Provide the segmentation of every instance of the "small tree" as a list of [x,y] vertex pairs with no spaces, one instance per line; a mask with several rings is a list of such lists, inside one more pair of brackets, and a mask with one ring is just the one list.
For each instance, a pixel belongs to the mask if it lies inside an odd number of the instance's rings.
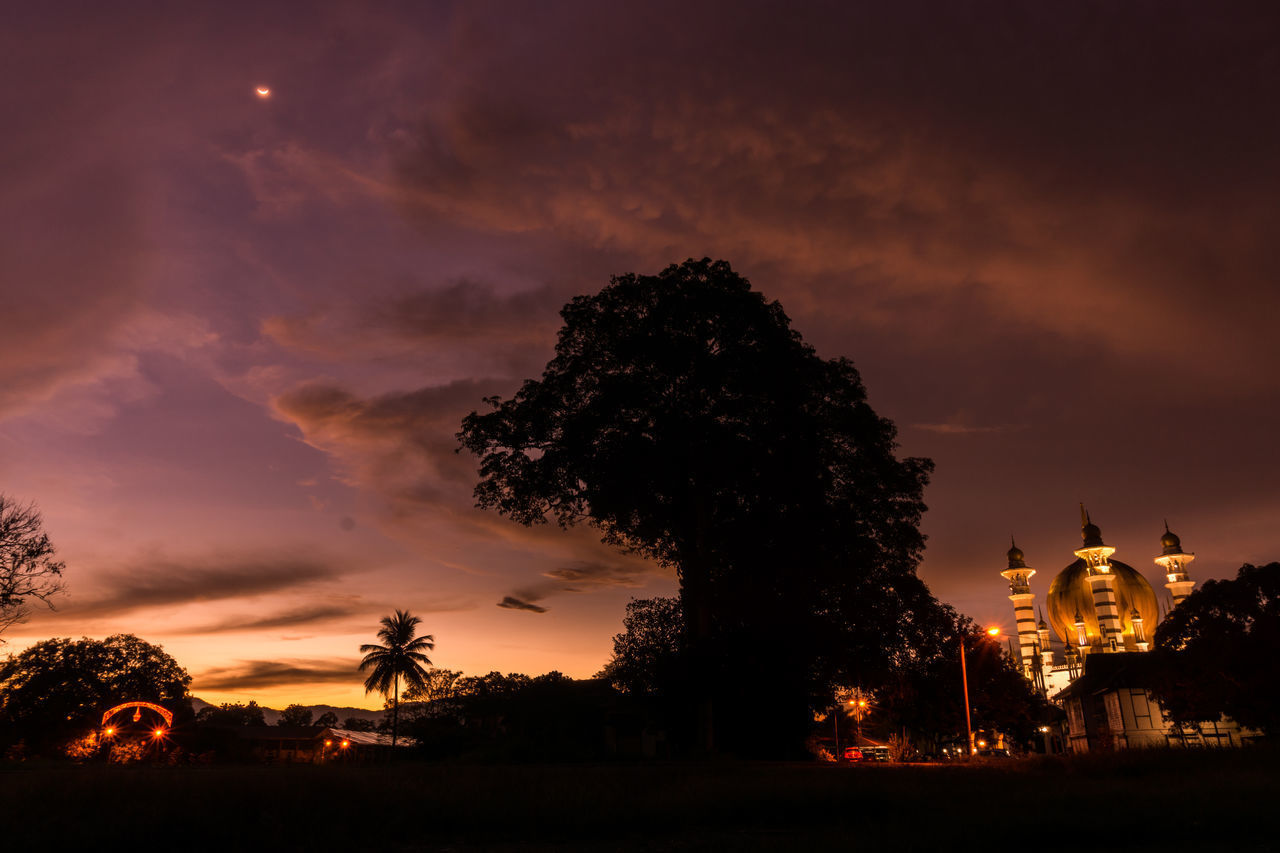
[[1175,722],[1191,724],[1217,720],[1224,714],[1242,724],[1273,734],[1280,730],[1280,690],[1274,676],[1275,662],[1280,652],[1280,563],[1274,562],[1263,566],[1243,565],[1234,580],[1210,580],[1180,603],[1158,627],[1154,637],[1157,673],[1152,689],[1164,712]]
[[66,564],[54,559],[55,550],[43,528],[43,519],[33,504],[21,504],[0,493],[0,634],[11,625],[25,620],[29,612],[28,602],[38,600],[53,610],[51,598],[65,589],[61,576]]
[[266,726],[264,710],[252,699],[247,705],[240,703],[224,703],[217,707],[206,707],[196,714],[196,722],[203,725],[220,726]]
[[656,597],[647,599],[632,599],[627,605],[623,631],[613,637],[613,657],[605,666],[599,675],[621,690],[635,695],[651,695],[663,692],[675,679],[684,639],[684,620],[679,598],[673,597]]
[[281,714],[277,724],[281,726],[308,727],[312,725],[313,713],[309,707],[298,704],[290,704]]
[[326,727],[337,727],[339,722],[337,715],[332,711],[326,711],[315,721],[315,725]]
[[421,619],[398,609],[393,616],[383,617],[378,635],[383,643],[361,645],[360,650],[365,656],[359,666],[360,671],[373,670],[365,682],[366,693],[377,691],[384,695],[391,694],[392,706],[392,747],[396,744],[398,724],[399,684],[403,677],[409,688],[423,690],[426,686],[424,666],[431,666],[432,662],[422,653],[434,649],[434,636],[415,637]]

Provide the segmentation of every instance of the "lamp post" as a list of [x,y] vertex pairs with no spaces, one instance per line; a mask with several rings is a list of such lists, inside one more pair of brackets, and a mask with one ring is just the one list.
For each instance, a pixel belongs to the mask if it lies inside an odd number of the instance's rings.
[[860,748],[861,736],[861,722],[867,710],[869,704],[866,698],[859,694],[856,698],[849,701],[855,720],[855,748]]
[[834,726],[835,740],[835,760],[837,763],[841,761],[842,755],[840,748],[838,717],[840,710],[840,703],[838,695],[833,706],[832,717]]
[[[971,757],[974,753],[974,738],[971,723],[971,718],[969,696],[967,684],[967,670],[965,649],[962,634],[960,640],[960,661],[961,665],[964,705],[966,722],[967,744],[968,749],[967,757]],[[999,635],[1000,631],[999,627],[991,627],[986,630],[987,635],[994,638]]]

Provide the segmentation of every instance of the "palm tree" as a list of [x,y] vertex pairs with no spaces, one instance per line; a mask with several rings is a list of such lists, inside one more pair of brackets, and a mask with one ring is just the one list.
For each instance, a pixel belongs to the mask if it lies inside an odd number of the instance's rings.
[[409,688],[426,689],[424,664],[431,667],[432,663],[422,652],[434,649],[434,637],[430,635],[414,638],[421,619],[398,609],[393,616],[384,617],[381,621],[382,627],[377,634],[382,644],[363,644],[359,651],[365,655],[358,668],[362,672],[372,667],[373,671],[365,681],[366,693],[377,691],[385,696],[390,692],[393,697],[392,747],[397,742],[399,682],[402,677]]

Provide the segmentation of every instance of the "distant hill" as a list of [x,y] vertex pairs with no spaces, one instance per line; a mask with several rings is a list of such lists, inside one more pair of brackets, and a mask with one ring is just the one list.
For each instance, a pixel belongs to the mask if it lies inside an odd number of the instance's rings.
[[[312,711],[313,719],[317,719],[326,712],[334,712],[340,723],[351,717],[378,722],[382,719],[385,711],[348,707],[340,707],[321,704],[305,706]],[[269,725],[276,725],[283,711],[261,705],[265,722]],[[216,706],[197,697],[192,697],[192,705],[195,712],[199,713],[203,708]]]

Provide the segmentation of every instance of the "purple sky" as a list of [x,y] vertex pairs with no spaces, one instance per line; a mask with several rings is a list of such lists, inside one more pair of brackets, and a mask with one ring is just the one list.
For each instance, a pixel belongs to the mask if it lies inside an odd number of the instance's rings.
[[724,258],[785,309],[820,354],[853,358],[877,410],[898,423],[903,453],[935,458],[923,575],[938,596],[983,621],[1012,622],[1000,572],[1011,532],[1036,568],[1039,597],[1079,543],[1077,502],[1085,501],[1117,556],[1161,583],[1153,563],[1164,518],[1195,553],[1194,578],[1231,576],[1241,563],[1277,559],[1280,314],[1280,18],[1270,4],[1106,3],[518,3],[224,4],[26,4],[0,29],[0,281],[7,311],[0,342],[0,492],[38,503],[67,567],[68,598],[5,634],[13,649],[45,637],[129,631],[163,645],[196,676],[192,691],[207,699],[368,703],[351,669],[382,616],[399,606],[422,616],[442,667],[592,675],[606,661],[628,597],[672,593],[670,574],[602,548],[587,531],[527,530],[471,509],[472,461],[453,452],[458,421],[488,394],[509,394],[550,357],[562,303],[624,271],[651,272],[689,257]]

